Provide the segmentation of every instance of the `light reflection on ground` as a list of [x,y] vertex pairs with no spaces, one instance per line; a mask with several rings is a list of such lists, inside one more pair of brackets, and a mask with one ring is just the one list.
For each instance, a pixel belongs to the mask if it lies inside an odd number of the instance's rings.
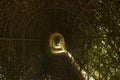
[[[81,70],[81,69],[78,63],[76,62],[78,61],[75,61],[74,57],[66,50],[65,43],[64,39],[62,35],[58,33],[56,33],[52,34],[52,36],[50,38],[50,42],[49,42],[52,54],[67,54],[68,58],[69,56],[70,62],[74,65],[75,69],[79,72],[78,73],[82,74],[85,79],[86,80],[95,80],[93,77],[89,76],[85,70]],[[55,40],[56,38],[60,40],[59,41],[58,40],[56,44]]]

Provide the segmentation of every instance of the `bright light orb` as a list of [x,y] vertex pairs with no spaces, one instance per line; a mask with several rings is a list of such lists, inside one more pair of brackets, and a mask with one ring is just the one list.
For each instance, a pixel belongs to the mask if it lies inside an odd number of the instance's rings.
[[65,53],[66,51],[65,46],[65,42],[63,36],[59,33],[55,33],[51,35],[49,43],[51,50],[52,53],[55,54]]

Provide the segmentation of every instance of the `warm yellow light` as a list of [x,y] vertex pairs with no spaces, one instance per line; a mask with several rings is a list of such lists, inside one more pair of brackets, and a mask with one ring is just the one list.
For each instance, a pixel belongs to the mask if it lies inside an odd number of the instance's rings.
[[59,33],[55,33],[51,35],[49,43],[52,53],[55,54],[65,53],[66,51],[65,46],[65,42],[63,36]]

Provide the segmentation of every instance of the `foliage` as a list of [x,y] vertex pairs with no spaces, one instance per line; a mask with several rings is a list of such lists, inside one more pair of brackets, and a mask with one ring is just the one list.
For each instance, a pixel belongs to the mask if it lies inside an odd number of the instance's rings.
[[[69,0],[67,3],[67,0],[60,0],[65,4],[61,4],[57,3],[51,7],[56,6],[58,7],[58,13],[55,13],[58,15],[56,21],[58,25],[57,26],[61,25],[59,24],[65,23],[59,29],[65,38],[67,49],[74,57],[81,67],[83,69],[91,76],[95,78],[97,80],[120,80],[120,1],[118,0]],[[24,0],[21,1],[19,0],[18,1],[18,3],[21,3],[24,7],[18,7],[20,6],[15,3],[16,0],[11,1],[7,0],[1,0],[0,3],[0,80],[28,80],[32,79],[31,76],[38,78],[42,76],[43,78],[44,74],[42,75],[41,76],[43,68],[41,65],[43,59],[46,59],[47,53],[49,53],[47,41],[49,41],[45,33],[43,33],[42,28],[38,29],[38,25],[35,23],[38,19],[38,23],[40,20],[42,24],[47,25],[51,32],[52,31],[56,31],[53,26],[52,22],[50,21],[55,21],[49,17],[49,13],[52,18],[54,13],[51,12],[55,12],[54,8],[49,10],[54,10],[49,12],[49,11],[44,14],[44,8],[45,8],[51,4],[52,2],[50,3],[46,1],[47,3],[42,2],[42,0],[38,1],[38,2]],[[3,40],[3,38],[11,38],[9,37],[19,38],[27,36],[27,38],[31,37],[31,34],[33,34],[32,37],[33,38],[40,36],[39,38],[45,42],[35,41],[31,42],[19,40]],[[66,8],[64,9],[67,13],[68,12],[66,17],[65,15],[65,17],[59,13],[61,9],[61,5]],[[27,29],[28,24],[30,24],[30,21],[31,22],[30,29],[26,30],[29,33],[24,36],[24,29]],[[35,13],[35,17],[32,16],[32,18],[37,20],[32,22],[28,18]],[[36,16],[41,17],[39,18],[41,19],[35,18]],[[84,3],[88,4],[86,5],[88,6],[84,6]],[[43,12],[37,12],[42,10],[43,8]],[[89,7],[92,7],[92,9],[89,10]],[[74,27],[69,26],[67,24],[74,26]],[[49,73],[47,77],[48,79],[49,77]],[[26,8],[27,9],[22,9],[25,7]],[[44,15],[45,16],[41,18],[42,15],[43,16]],[[54,28],[51,28],[51,24],[52,26]],[[69,27],[64,27],[66,25]],[[83,5],[82,1],[84,1]],[[46,23],[50,23],[50,25],[48,24]],[[35,26],[37,26],[37,30],[36,28]],[[38,4],[41,3],[41,5]],[[60,9],[59,7],[60,4]],[[38,11],[37,10],[39,7]],[[57,21],[58,18],[58,23]],[[31,33],[30,35],[28,34]]]

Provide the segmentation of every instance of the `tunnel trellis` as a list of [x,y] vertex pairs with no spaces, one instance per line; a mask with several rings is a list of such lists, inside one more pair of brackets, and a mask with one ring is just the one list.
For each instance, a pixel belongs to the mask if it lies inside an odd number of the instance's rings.
[[[41,77],[37,74],[42,72],[43,68],[42,70],[41,64],[44,59],[49,55],[48,52],[49,37],[51,33],[58,32],[62,34],[65,38],[65,41],[68,49],[75,58],[79,63],[84,70],[85,70],[97,80],[114,80],[119,79],[120,69],[120,62],[119,64],[120,56],[120,20],[120,7],[119,5],[120,1],[118,0],[109,1],[97,0],[74,0],[76,1],[68,0],[48,0],[44,1],[32,0],[31,1],[25,0],[14,0],[10,1],[2,0],[0,2],[0,19],[1,17],[0,26],[0,79],[5,80],[14,80],[19,79],[30,80],[31,77],[39,78],[43,79],[42,78],[44,75]],[[47,78],[51,77],[47,74]],[[30,75],[29,77],[27,76]]]

